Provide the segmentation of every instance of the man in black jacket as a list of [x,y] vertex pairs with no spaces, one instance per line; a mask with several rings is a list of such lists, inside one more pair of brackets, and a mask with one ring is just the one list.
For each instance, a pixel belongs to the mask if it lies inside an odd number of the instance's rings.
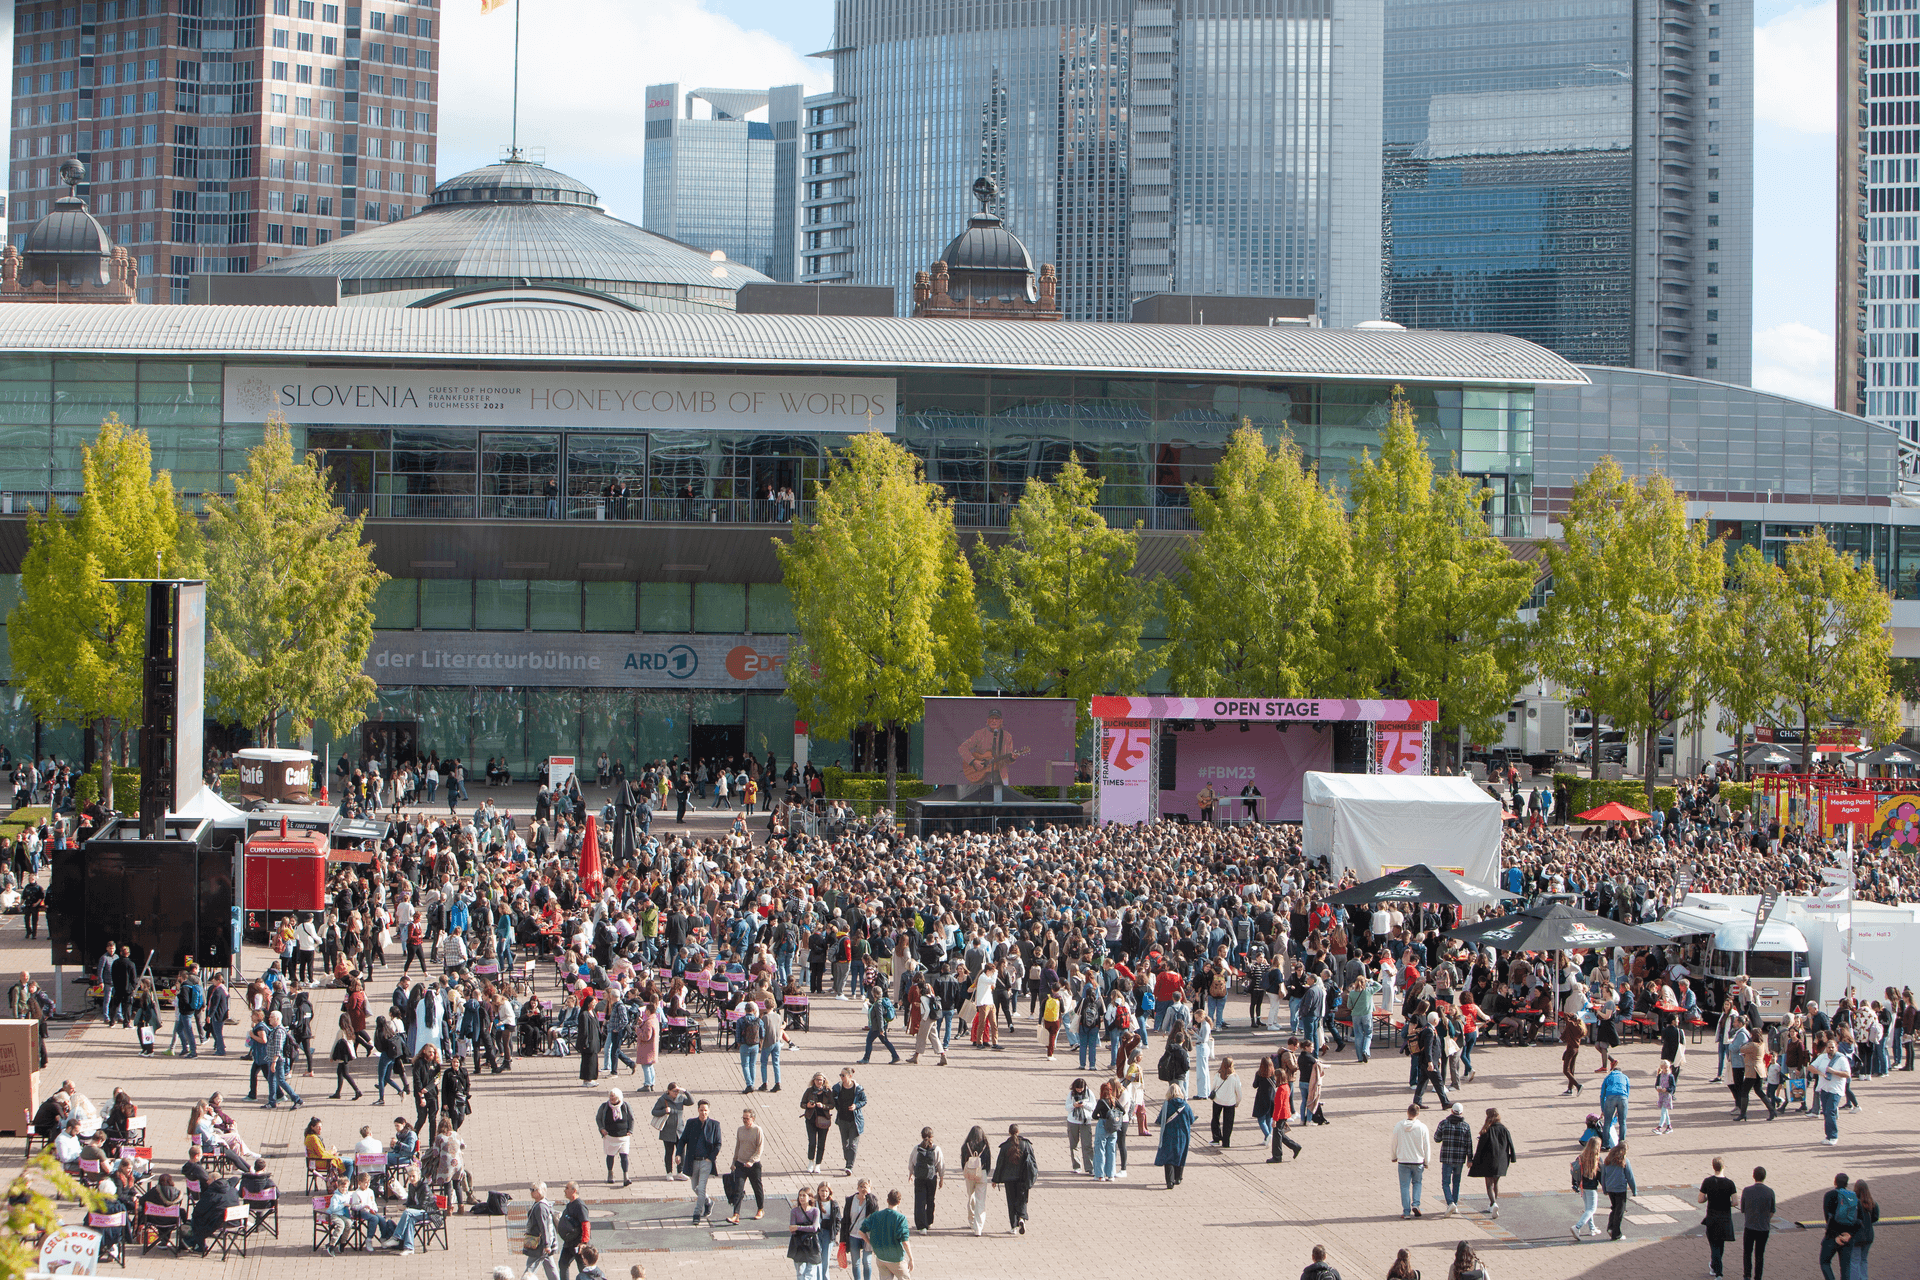
[[1312,1252],[1312,1262],[1302,1271],[1300,1280],[1341,1280],[1340,1273],[1326,1262],[1327,1251],[1324,1245],[1314,1245]]
[[225,1223],[227,1209],[241,1204],[236,1178],[217,1179],[206,1184],[194,1206],[189,1222],[179,1233],[178,1244],[179,1249],[199,1251],[206,1247],[208,1238]]
[[992,1174],[992,1184],[1005,1187],[1011,1230],[1024,1234],[1028,1215],[1028,1200],[1031,1188],[1037,1177],[1037,1163],[1032,1143],[1020,1135],[1020,1126],[1010,1125],[1008,1139],[1000,1146]]
[[719,1122],[709,1117],[709,1103],[702,1101],[697,1106],[696,1118],[683,1125],[678,1141],[681,1169],[691,1181],[694,1197],[693,1224],[697,1226],[704,1218],[710,1218],[712,1203],[706,1192],[708,1180],[714,1169],[721,1150],[722,1138]]

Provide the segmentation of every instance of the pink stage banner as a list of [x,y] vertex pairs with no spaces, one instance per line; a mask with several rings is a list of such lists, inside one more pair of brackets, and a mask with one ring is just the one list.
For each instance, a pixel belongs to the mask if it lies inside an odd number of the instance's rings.
[[1151,816],[1152,751],[1154,746],[1151,726],[1143,720],[1106,721],[1102,727],[1102,757],[1099,778],[1099,817],[1102,822],[1129,823],[1146,822]]
[[1423,723],[1437,721],[1437,700],[1379,700],[1135,697],[1102,695],[1091,698],[1091,715],[1104,722],[1122,719],[1292,721],[1387,721]]

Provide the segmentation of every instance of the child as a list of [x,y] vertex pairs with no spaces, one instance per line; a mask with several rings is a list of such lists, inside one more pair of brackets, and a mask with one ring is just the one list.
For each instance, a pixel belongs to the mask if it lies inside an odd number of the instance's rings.
[[1654,1131],[1657,1134],[1666,1134],[1672,1131],[1670,1111],[1675,1083],[1675,1077],[1670,1063],[1664,1060],[1659,1063],[1654,1083],[1660,1112],[1659,1123]]

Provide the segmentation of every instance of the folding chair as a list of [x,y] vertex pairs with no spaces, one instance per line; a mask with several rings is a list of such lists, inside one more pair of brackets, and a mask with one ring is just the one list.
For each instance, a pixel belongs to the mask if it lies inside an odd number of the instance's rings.
[[353,1218],[329,1213],[328,1208],[332,1198],[324,1196],[311,1197],[313,1238],[312,1249],[316,1252],[325,1251],[330,1254],[357,1247],[356,1230],[359,1225]]
[[426,1211],[424,1216],[415,1224],[416,1237],[422,1250],[428,1248],[437,1239],[443,1251],[451,1248],[447,1228],[447,1216],[449,1208],[449,1198],[446,1194],[435,1193],[433,1197],[434,1207]]
[[104,1172],[104,1165],[102,1161],[91,1160],[83,1157],[77,1161],[78,1175],[81,1181],[90,1187],[97,1186]]
[[202,1193],[203,1189],[202,1184],[192,1179],[183,1179],[183,1194],[188,1207],[194,1204]]
[[805,1031],[810,1030],[810,999],[805,996],[787,996],[784,1000],[786,1023],[786,1029]]
[[309,1156],[305,1160],[306,1185],[305,1190],[309,1194],[326,1190],[332,1171],[330,1162]]
[[370,1187],[376,1195],[385,1197],[389,1168],[386,1154],[382,1152],[359,1152],[354,1155],[353,1169],[355,1173],[369,1173]]
[[153,1230],[151,1240],[143,1239],[141,1252],[143,1257],[155,1247],[172,1242],[169,1237],[178,1231],[183,1215],[183,1205],[159,1205],[148,1202],[142,1204],[142,1226]]
[[226,1208],[223,1222],[210,1233],[206,1242],[206,1251],[210,1252],[212,1246],[219,1245],[222,1260],[227,1259],[236,1248],[244,1259],[247,1255],[247,1239],[252,1219],[251,1207],[243,1203]]
[[[122,1210],[110,1213],[88,1212],[84,1218],[84,1225],[102,1233],[100,1249],[100,1259],[117,1261],[124,1269],[126,1265],[126,1252],[125,1248],[128,1214]],[[116,1228],[120,1229],[117,1242],[109,1244],[104,1232]]]
[[25,1158],[31,1158],[37,1150],[50,1145],[50,1137],[38,1133],[34,1126],[32,1108],[23,1108],[23,1132],[25,1136]]
[[252,1215],[248,1228],[249,1234],[263,1230],[277,1239],[279,1226],[278,1215],[278,1188],[270,1187],[257,1192],[241,1191],[242,1200]]

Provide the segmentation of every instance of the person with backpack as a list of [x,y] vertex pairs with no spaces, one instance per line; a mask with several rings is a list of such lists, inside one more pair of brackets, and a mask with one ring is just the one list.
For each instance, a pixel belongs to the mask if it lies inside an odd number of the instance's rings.
[[205,1000],[197,969],[191,959],[176,992],[176,1018],[167,1049],[168,1056],[173,1056],[175,1042],[180,1041],[183,1050],[181,1056],[190,1058],[197,1056],[194,1020],[204,1007]]
[[743,1081],[743,1093],[755,1092],[756,1086],[756,1066],[765,1030],[757,1005],[750,1000],[740,1006],[740,1015],[735,1024],[735,1035]]
[[865,1017],[866,1021],[866,1035],[865,1052],[859,1062],[864,1064],[870,1061],[874,1043],[876,1039],[891,1052],[893,1064],[901,1061],[901,1055],[891,1041],[887,1031],[896,1016],[896,1010],[891,998],[886,995],[877,983],[868,987]]
[[1030,1191],[1037,1177],[1037,1161],[1031,1141],[1021,1136],[1019,1124],[1009,1126],[1009,1137],[1000,1146],[992,1177],[993,1184],[1005,1187],[1011,1230],[1024,1235],[1028,1218]]
[[1086,1071],[1098,1070],[1098,1056],[1104,1012],[1097,985],[1090,981],[1083,985],[1079,993],[1078,1002],[1071,1015],[1072,1023],[1071,1033],[1076,1045],[1078,1057],[1077,1068]]
[[1833,1187],[1824,1194],[1822,1206],[1825,1229],[1819,1252],[1819,1265],[1823,1280],[1837,1280],[1833,1263],[1837,1255],[1839,1265],[1839,1280],[1847,1280],[1852,1275],[1853,1263],[1852,1239],[1860,1223],[1860,1203],[1857,1193],[1849,1185],[1849,1176],[1843,1172],[1834,1175]]
[[580,1264],[578,1251],[590,1242],[591,1228],[586,1207],[575,1182],[569,1180],[564,1187],[565,1205],[555,1218],[554,1227],[560,1246],[558,1265],[560,1280],[568,1280],[570,1270]]
[[934,1221],[936,1192],[944,1186],[944,1154],[935,1141],[932,1127],[922,1127],[919,1143],[909,1152],[908,1173],[914,1188],[914,1229],[922,1231],[930,1229]]

